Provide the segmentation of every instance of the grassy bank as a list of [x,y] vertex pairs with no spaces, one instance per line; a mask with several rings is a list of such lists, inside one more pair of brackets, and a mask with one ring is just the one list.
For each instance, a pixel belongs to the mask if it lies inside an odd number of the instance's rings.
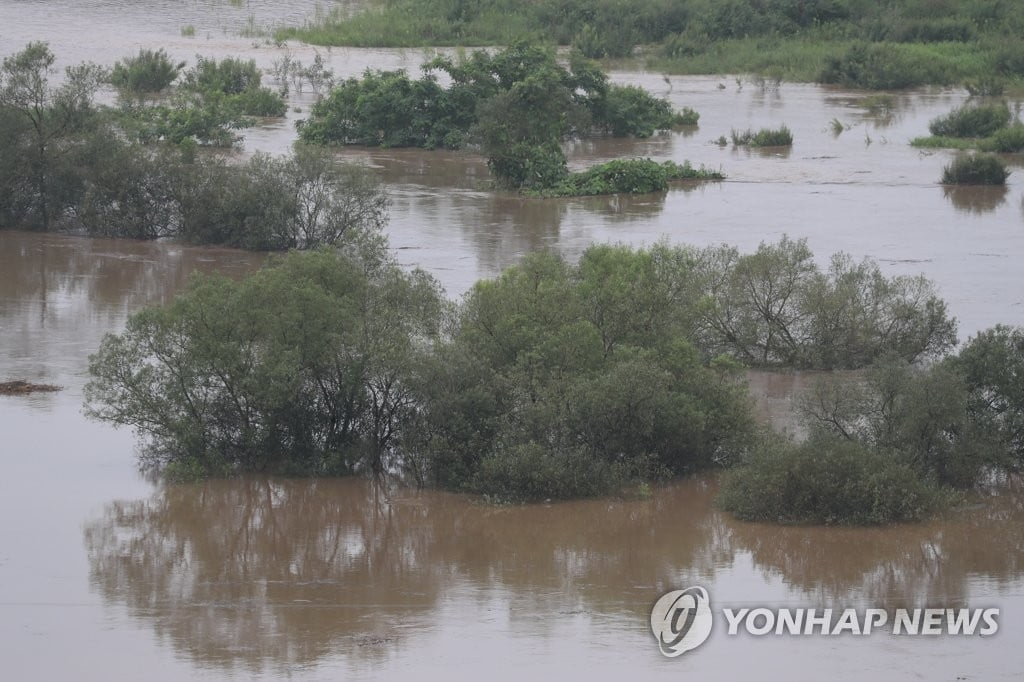
[[790,80],[832,82],[853,86],[880,89],[958,83],[993,77],[1018,86],[1024,78],[1024,21],[1009,3],[955,0],[938,4],[924,0],[895,0],[882,8],[867,0],[767,0],[757,3],[698,0],[601,0],[593,3],[576,0],[539,0],[529,3],[495,0],[484,3],[464,0],[386,0],[351,16],[339,10],[322,16],[305,26],[280,30],[277,38],[295,38],[315,44],[378,47],[463,46],[505,45],[523,38],[573,46],[591,58],[620,58],[642,53],[650,68],[676,74],[759,73]]

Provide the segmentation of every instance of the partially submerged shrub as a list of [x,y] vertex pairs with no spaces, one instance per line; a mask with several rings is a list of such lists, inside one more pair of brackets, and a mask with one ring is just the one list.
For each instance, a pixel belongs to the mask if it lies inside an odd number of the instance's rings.
[[152,93],[162,91],[175,81],[181,69],[185,66],[184,62],[174,64],[163,49],[156,50],[140,49],[138,55],[126,58],[115,63],[110,75],[110,83],[121,90],[137,93]]
[[484,495],[492,502],[530,502],[600,496],[619,492],[632,480],[628,468],[620,463],[603,460],[594,460],[586,448],[577,448],[566,451],[554,450],[537,443],[527,443],[510,447],[508,451],[499,450],[483,458],[468,487],[472,492]]
[[696,125],[699,120],[699,114],[688,107],[681,112],[675,112],[670,103],[665,100],[656,98],[642,88],[635,86],[610,85],[602,101],[595,105],[595,122],[616,136],[650,137],[657,130],[669,129],[676,125]]
[[553,187],[543,189],[536,193],[545,196],[580,196],[622,193],[647,193],[665,191],[668,187],[670,181],[687,180],[718,180],[725,179],[723,173],[703,168],[695,169],[687,162],[680,164],[669,161],[659,163],[649,159],[633,159],[631,160],[615,160],[594,166],[582,172],[572,173],[564,180]]
[[984,151],[1003,153],[1018,153],[1024,151],[1024,124],[1016,123],[1015,124],[996,131],[990,138],[980,141],[979,148]]
[[971,185],[1004,185],[1010,173],[1007,169],[1005,163],[996,156],[987,154],[972,154],[958,156],[948,165],[944,167],[941,183],[946,184]]
[[196,66],[185,74],[183,81],[184,87],[200,95],[205,99],[216,99],[224,102],[226,107],[241,115],[282,117],[287,111],[287,104],[281,94],[261,86],[262,75],[254,60],[245,60],[228,57],[220,60],[199,57]]
[[[525,43],[517,43],[497,53],[479,51],[461,58],[437,57],[423,65],[424,74],[415,80],[403,71],[366,71],[361,78],[352,78],[338,84],[328,96],[314,105],[309,119],[298,124],[300,138],[310,143],[460,148],[471,142],[479,144],[499,185],[510,188],[549,189],[564,180],[568,173],[561,142],[567,139],[606,132],[614,135],[646,137],[675,125],[694,125],[699,117],[691,108],[676,113],[669,103],[637,87],[609,84],[607,75],[577,53],[571,54],[568,68],[559,63],[552,51]],[[451,84],[442,88],[435,72],[445,73]]]
[[731,131],[731,138],[734,145],[741,146],[762,147],[791,146],[793,142],[792,132],[784,125],[777,129],[764,128],[756,132],[749,129],[741,132],[736,130]]
[[936,487],[922,480],[912,467],[892,451],[875,451],[853,441],[831,437],[814,439],[798,444],[780,439],[764,444],[743,464],[723,475],[718,504],[741,519],[749,521],[851,525],[867,525],[926,519],[942,506],[944,496]]
[[1007,125],[1012,117],[1009,107],[1004,103],[981,105],[965,105],[931,121],[929,125],[929,129],[932,135],[961,138],[982,137],[988,137]]

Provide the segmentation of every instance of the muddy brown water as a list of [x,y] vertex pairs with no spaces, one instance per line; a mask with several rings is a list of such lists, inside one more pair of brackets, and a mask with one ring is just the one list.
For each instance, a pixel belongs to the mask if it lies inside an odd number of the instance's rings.
[[[769,680],[1016,680],[1024,666],[1024,496],[1017,487],[933,523],[880,529],[781,528],[737,522],[713,509],[714,478],[694,479],[655,489],[650,498],[495,508],[452,494],[376,488],[362,480],[245,479],[173,486],[150,483],[135,470],[133,435],[85,420],[80,413],[88,354],[135,309],[170,299],[194,270],[242,274],[260,266],[263,256],[229,250],[0,231],[0,381],[15,378],[64,386],[63,392],[0,398],[0,674],[4,679],[372,679],[651,679],[760,677]],[[394,201],[388,232],[400,262],[430,269],[454,296],[534,249],[552,248],[573,257],[594,241],[732,243],[746,249],[785,233],[807,238],[823,262],[834,249],[876,258],[888,274],[926,274],[939,284],[965,336],[994,323],[1024,324],[1024,206],[1019,158],[1006,190],[944,189],[935,182],[951,153],[914,151],[905,142],[926,131],[927,120],[964,101],[962,91],[934,90],[897,94],[892,115],[873,115],[858,106],[865,94],[790,83],[767,89],[729,77],[668,78],[644,72],[615,72],[615,81],[637,83],[702,113],[700,128],[639,141],[599,140],[575,144],[569,154],[575,167],[619,156],[645,156],[722,167],[729,182],[672,189],[667,195],[535,201],[487,190],[486,165],[470,153],[343,149],[338,155],[367,163],[381,173]],[[120,2],[97,0],[0,0],[0,54],[10,54],[30,40],[46,39],[64,64],[86,59],[108,64],[142,46],[164,47],[175,57],[242,55],[267,68],[286,51],[308,62],[315,50],[299,45],[276,47],[240,31],[311,17],[317,3],[250,0],[240,7],[214,0]],[[707,644],[677,660],[662,659],[647,626],[648,610],[661,591],[704,584],[718,606],[999,606],[1002,630],[993,638],[865,637],[728,637],[721,622]],[[789,399],[812,379],[806,374],[750,374],[761,415],[781,428],[793,428]],[[424,50],[320,50],[339,75],[357,74],[367,67],[416,69]],[[732,128],[757,127],[787,123],[797,138],[791,151],[747,152],[711,143]],[[247,131],[243,152],[285,152],[293,140],[294,110],[286,120]],[[313,97],[293,92],[291,106],[307,110]],[[836,138],[827,126],[834,117],[850,127]],[[179,35],[187,23],[196,26],[195,39]]]

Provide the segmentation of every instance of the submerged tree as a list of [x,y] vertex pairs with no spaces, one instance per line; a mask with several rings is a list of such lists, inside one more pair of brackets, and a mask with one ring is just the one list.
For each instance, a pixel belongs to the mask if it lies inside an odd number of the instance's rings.
[[404,273],[377,251],[377,259],[347,257],[332,251],[291,254],[240,282],[217,276],[198,277],[170,306],[148,309],[131,317],[124,334],[107,336],[89,364],[93,379],[85,389],[91,417],[133,427],[151,439],[150,459],[186,476],[255,470],[315,474],[369,471],[379,473],[391,465],[403,423],[414,409],[409,388],[429,339],[436,335],[441,303],[437,284],[423,272]]
[[[66,68],[64,82],[56,87],[49,81],[55,74],[55,57],[44,42],[32,42],[21,51],[4,59],[0,71],[0,109],[8,117],[19,120],[25,135],[21,153],[13,153],[4,163],[14,163],[24,171],[18,179],[23,179],[24,185],[20,190],[28,195],[15,206],[7,206],[23,212],[16,217],[25,224],[45,230],[61,219],[67,203],[65,186],[67,169],[63,161],[74,148],[75,134],[92,122],[94,94],[105,77],[105,71],[96,65],[84,64]],[[13,188],[3,188],[7,191],[18,191]]]

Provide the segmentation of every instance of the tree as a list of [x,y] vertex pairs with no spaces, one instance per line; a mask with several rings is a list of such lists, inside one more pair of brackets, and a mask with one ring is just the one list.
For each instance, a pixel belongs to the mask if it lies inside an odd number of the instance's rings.
[[169,306],[145,310],[132,316],[123,334],[107,336],[90,362],[91,380],[86,389],[89,415],[104,421],[129,426],[150,439],[149,459],[181,476],[256,470],[301,473],[382,472],[393,464],[403,423],[413,410],[412,376],[437,329],[441,297],[436,283],[423,272],[405,273],[392,263],[363,262],[328,251],[291,254],[240,282],[217,276],[199,277]]
[[27,122],[29,158],[27,162],[33,198],[33,224],[44,230],[49,229],[52,221],[60,218],[68,200],[59,187],[60,160],[67,153],[73,139],[72,134],[87,125],[93,112],[93,96],[105,77],[105,71],[96,65],[84,64],[67,68],[63,85],[51,87],[50,80],[54,73],[55,58],[45,43],[31,42],[20,52],[4,59],[0,71],[0,108],[13,110]]

